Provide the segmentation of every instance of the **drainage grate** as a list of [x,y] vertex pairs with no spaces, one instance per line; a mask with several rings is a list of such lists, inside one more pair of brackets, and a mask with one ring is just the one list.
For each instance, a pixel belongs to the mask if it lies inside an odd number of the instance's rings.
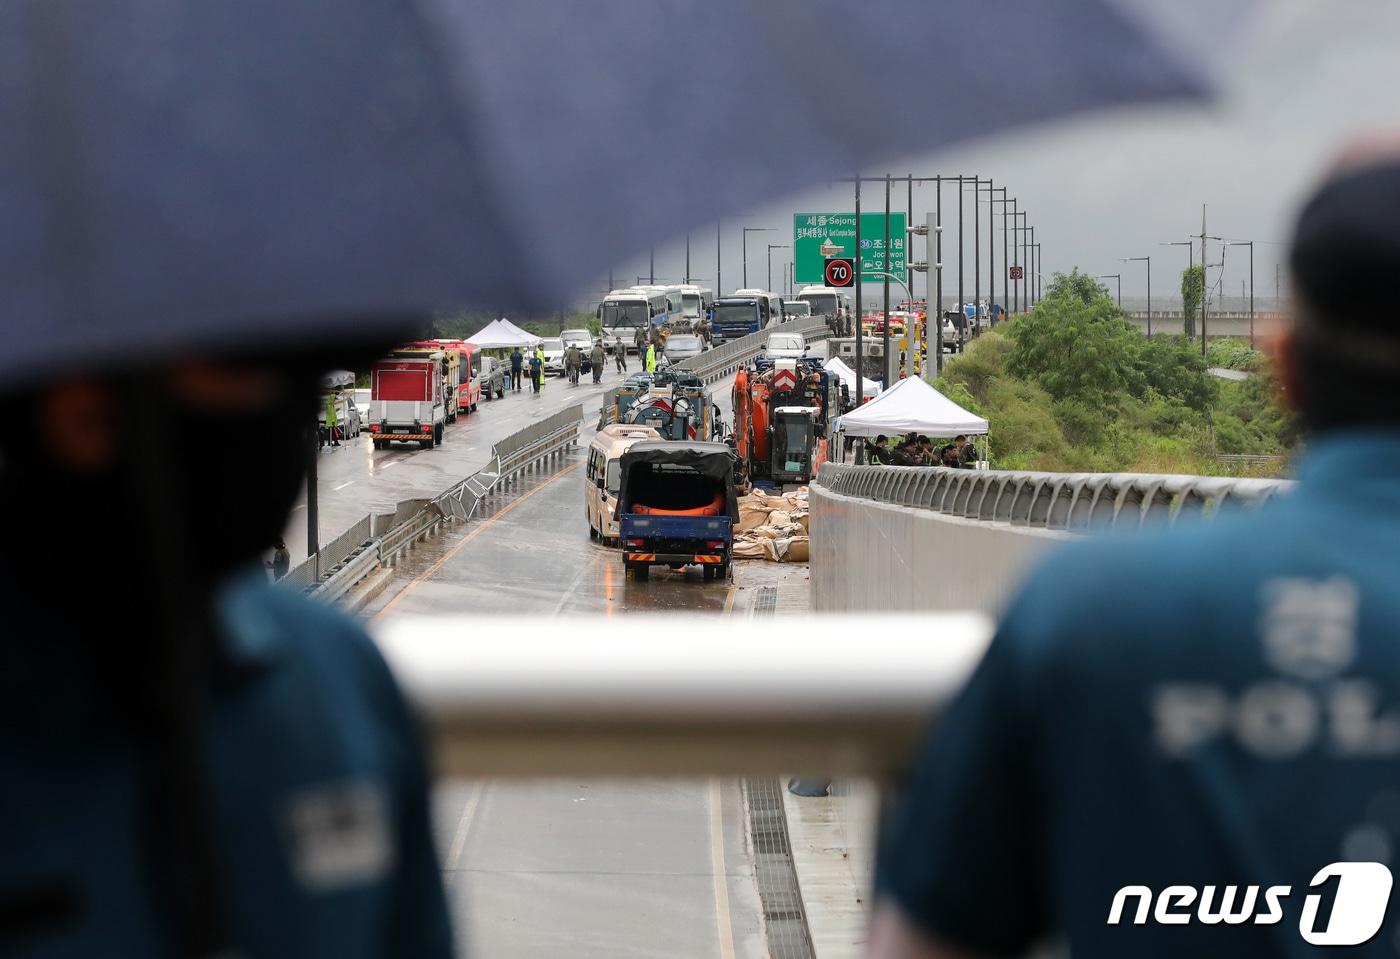
[[776,614],[778,592],[776,587],[766,586],[758,588],[752,607],[752,616],[771,616]]
[[782,793],[783,785],[779,779],[748,779],[744,783],[759,895],[763,910],[769,954],[772,959],[815,959],[789,843]]

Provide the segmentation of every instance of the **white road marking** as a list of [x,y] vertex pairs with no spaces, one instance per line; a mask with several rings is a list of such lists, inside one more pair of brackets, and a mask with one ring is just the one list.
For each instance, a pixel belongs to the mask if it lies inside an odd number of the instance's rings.
[[396,459],[392,460],[388,460],[378,464],[376,469],[381,470],[386,469],[399,464],[403,460]]
[[491,787],[491,780],[472,788],[464,803],[458,825],[444,862],[444,869],[447,874],[447,883],[451,884],[465,847],[476,812],[485,794]]
[[333,491],[338,491],[343,489],[349,486],[349,485],[353,485],[354,481],[352,480],[333,487],[332,488]]
[[720,959],[735,959],[734,938],[727,886],[727,880],[723,844],[724,836],[721,786],[719,779],[711,779],[709,792],[710,820],[710,846]]

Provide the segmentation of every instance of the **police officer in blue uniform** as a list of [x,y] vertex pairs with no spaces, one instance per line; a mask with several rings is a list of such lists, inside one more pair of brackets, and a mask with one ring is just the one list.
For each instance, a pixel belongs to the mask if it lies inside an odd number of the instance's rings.
[[0,500],[7,505],[7,548],[0,560],[0,955],[7,957],[447,957],[453,944],[428,818],[428,777],[416,724],[376,649],[358,626],[334,611],[267,584],[256,557],[279,535],[303,478],[316,405],[316,366],[284,358],[275,362],[176,361],[141,373],[76,375],[6,396],[7,428],[0,432]]
[[1311,433],[1295,491],[1250,514],[1138,537],[1101,538],[1071,546],[1040,567],[1008,612],[984,661],[935,734],[889,818],[881,850],[870,954],[878,959],[1027,954],[1039,944],[1067,945],[1076,959],[1203,956],[1262,957],[1314,955],[1318,946],[1356,946],[1335,954],[1395,957],[1400,910],[1387,905],[1400,841],[1400,320],[1389,287],[1400,271],[1400,149],[1393,143],[1351,149],[1300,215],[1291,255],[1298,316],[1280,351],[1285,394]]

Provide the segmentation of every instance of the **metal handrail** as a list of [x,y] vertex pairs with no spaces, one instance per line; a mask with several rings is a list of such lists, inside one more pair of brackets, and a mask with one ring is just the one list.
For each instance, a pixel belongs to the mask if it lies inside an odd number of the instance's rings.
[[1286,480],[1189,476],[1173,474],[1091,473],[1076,474],[1022,471],[965,470],[943,467],[859,466],[827,462],[821,469],[816,484],[832,493],[908,507],[931,510],[963,518],[1036,528],[1073,531],[1109,526],[1139,526],[1159,521],[1172,524],[1182,517],[1212,517],[1224,511],[1242,507],[1254,508],[1293,489],[1296,484]]
[[[680,615],[666,621],[669,635],[706,637],[703,643],[661,643],[647,630],[623,630],[609,617],[579,617],[565,630],[519,630],[522,620],[505,617],[392,617],[375,627],[375,636],[397,678],[424,719],[433,744],[435,771],[443,777],[741,775],[797,770],[814,775],[889,777],[906,764],[929,721],[962,685],[991,640],[991,619],[975,612],[928,615],[822,619],[820,630],[774,630],[772,621],[745,619],[724,621]],[[443,644],[443,635],[512,635],[509,643]],[[938,636],[935,643],[911,642],[909,636]],[[860,644],[843,638],[860,631]]]

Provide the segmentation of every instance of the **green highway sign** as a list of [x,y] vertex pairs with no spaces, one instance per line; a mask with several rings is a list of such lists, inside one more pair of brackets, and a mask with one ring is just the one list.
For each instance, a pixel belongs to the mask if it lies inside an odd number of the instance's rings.
[[[794,283],[823,285],[826,261],[832,257],[855,257],[855,213],[802,213],[794,216],[793,252],[794,256]],[[906,213],[891,213],[889,226],[890,248],[887,257],[885,247],[885,217],[883,213],[861,213],[861,271],[865,282],[879,281],[878,273],[888,272],[907,282],[906,249]]]

